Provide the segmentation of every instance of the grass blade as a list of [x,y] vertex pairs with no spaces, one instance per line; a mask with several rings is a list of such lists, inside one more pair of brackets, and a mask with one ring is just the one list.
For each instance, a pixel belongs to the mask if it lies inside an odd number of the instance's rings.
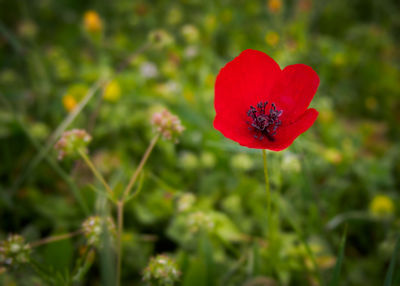
[[35,167],[44,159],[55,143],[61,135],[76,118],[101,86],[102,86],[106,80],[100,79],[91,87],[85,96],[80,102],[76,108],[68,115],[58,127],[50,136],[46,144],[40,151],[32,160],[28,165],[24,173],[16,180],[11,192],[14,193],[22,184],[25,180],[32,172]]
[[398,235],[395,247],[390,263],[386,276],[384,284],[384,286],[391,286],[392,284],[393,277],[395,268],[396,260],[400,250],[400,235]]
[[329,284],[329,286],[337,286],[339,285],[339,281],[342,265],[344,257],[344,252],[347,235],[347,226],[346,224],[344,232],[342,236],[340,246],[338,258],[334,269],[333,276]]

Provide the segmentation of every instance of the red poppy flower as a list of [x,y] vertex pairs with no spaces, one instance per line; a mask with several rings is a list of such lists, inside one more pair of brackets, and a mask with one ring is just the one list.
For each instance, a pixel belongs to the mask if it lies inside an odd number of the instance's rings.
[[237,57],[222,68],[216,80],[214,105],[216,112],[216,116],[214,120],[214,127],[226,137],[237,142],[241,145],[251,148],[264,149],[279,151],[289,147],[296,138],[312,126],[319,114],[316,110],[308,107],[319,85],[319,78],[315,71],[309,66],[302,64],[291,65],[281,70],[279,66],[271,57],[259,51],[249,49],[244,51]]

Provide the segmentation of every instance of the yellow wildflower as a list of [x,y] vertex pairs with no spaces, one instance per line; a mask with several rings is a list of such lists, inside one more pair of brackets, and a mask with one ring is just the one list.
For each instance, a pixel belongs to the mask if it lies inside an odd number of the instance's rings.
[[323,157],[329,162],[332,164],[338,164],[342,162],[343,158],[343,157],[340,151],[334,148],[327,148],[329,149],[325,149],[323,153]]
[[84,15],[84,24],[85,28],[88,32],[95,33],[101,32],[102,28],[103,28],[103,24],[101,19],[97,12],[90,10],[91,11],[87,11]]
[[318,118],[320,122],[325,123],[331,123],[333,121],[334,117],[334,112],[333,114],[332,110],[327,109],[323,109],[319,111],[319,116]]
[[271,31],[272,32],[268,32],[265,37],[265,40],[267,44],[274,47],[275,46],[279,43],[279,34],[275,32]]
[[391,198],[385,195],[376,195],[372,200],[369,207],[370,212],[373,216],[381,218],[389,217],[394,214],[395,208],[393,201]]
[[78,104],[75,98],[69,94],[67,94],[63,96],[62,101],[64,108],[69,112],[73,111],[77,105]]
[[112,80],[114,81],[109,82],[105,88],[104,89],[103,96],[104,100],[111,102],[115,102],[118,101],[121,95],[121,89],[119,84],[116,80]]
[[268,8],[271,13],[277,13],[281,11],[282,5],[282,0],[268,0],[267,4]]

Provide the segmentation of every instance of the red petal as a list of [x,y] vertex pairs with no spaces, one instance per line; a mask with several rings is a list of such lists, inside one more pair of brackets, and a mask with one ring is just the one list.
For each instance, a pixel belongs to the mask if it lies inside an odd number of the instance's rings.
[[215,92],[214,105],[217,114],[213,126],[227,137],[233,140],[238,137],[254,137],[249,132],[247,123],[248,119],[247,112],[250,106],[255,105],[261,101],[266,101],[275,81],[278,79],[281,72],[279,65],[269,56],[259,51],[249,49],[244,51],[237,57],[222,68],[217,77],[215,85]]
[[290,146],[293,142],[298,136],[306,131],[313,125],[319,114],[317,110],[310,108],[305,111],[298,119],[289,125],[279,127],[276,135],[275,136],[275,141],[269,143],[268,149],[275,151],[279,151],[285,149]]
[[[289,66],[282,71],[272,58],[261,52],[253,50],[245,50],[237,57],[222,68],[216,80],[214,105],[217,113],[214,122],[214,127],[226,137],[237,142],[241,145],[251,148],[264,149],[279,151],[288,147],[302,133],[312,126],[319,113],[314,109],[307,109],[319,85],[318,75],[308,66],[300,64]],[[282,118],[282,125],[278,129],[273,141],[266,139],[260,140],[254,137],[254,130],[249,130],[247,112],[250,106],[265,101],[276,104],[278,110],[283,110]]]
[[311,127],[315,121],[318,115],[318,111],[312,108],[305,111],[296,121],[286,126],[280,126],[274,138],[276,140],[271,141],[266,138],[261,140],[254,138],[254,132],[244,128],[236,128],[232,126],[229,128],[225,128],[225,123],[228,119],[217,115],[214,121],[214,127],[218,130],[226,137],[237,142],[241,145],[249,148],[262,149],[267,149],[275,151],[280,151],[289,147],[298,136],[303,133]]
[[214,103],[216,112],[233,117],[237,117],[247,119],[246,113],[251,105],[255,105],[261,101],[265,101],[281,71],[278,64],[269,56],[259,51],[249,49],[244,51],[237,57],[222,68],[216,80],[215,87],[215,96]]
[[270,100],[276,104],[278,109],[283,109],[282,120],[283,123],[290,123],[296,120],[307,109],[317,90],[319,83],[319,78],[316,72],[309,66],[302,64],[294,64],[296,65],[291,65],[284,68],[279,79],[276,83],[272,90]]

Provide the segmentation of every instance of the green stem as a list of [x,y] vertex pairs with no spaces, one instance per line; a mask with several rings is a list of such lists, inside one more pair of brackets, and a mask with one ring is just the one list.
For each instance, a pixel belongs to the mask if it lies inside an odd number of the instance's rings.
[[70,233],[53,236],[42,239],[38,241],[33,242],[29,244],[32,248],[35,247],[36,247],[50,243],[66,239],[76,236],[82,233],[82,230],[80,230]]
[[264,170],[265,183],[267,198],[267,213],[268,229],[269,237],[272,229],[271,209],[271,194],[270,187],[268,170],[267,157],[266,150],[264,149],[262,149],[263,158]]
[[145,152],[137,168],[131,178],[127,186],[124,191],[121,199],[116,203],[117,209],[117,254],[116,285],[119,286],[121,285],[121,279],[122,257],[122,245],[123,223],[123,217],[124,205],[131,189],[135,183],[139,176],[139,175],[143,168],[153,149],[159,138],[160,134],[159,133],[153,138]]
[[95,176],[104,186],[109,193],[112,194],[113,192],[111,188],[105,180],[103,176],[101,174],[97,169],[85,152],[85,151],[81,149],[77,151],[79,152],[79,153],[84,160],[87,165],[91,170]]
[[145,152],[139,164],[139,165],[132,176],[127,186],[124,191],[122,199],[123,201],[128,196],[131,189],[136,181],[146,162],[150,154],[159,138],[160,134],[158,132],[157,135],[153,138]]
[[121,276],[122,256],[122,241],[123,223],[123,219],[124,201],[120,200],[122,201],[118,201],[117,206],[117,228],[118,226],[117,233],[117,259],[116,280],[116,286],[120,286],[121,280]]

